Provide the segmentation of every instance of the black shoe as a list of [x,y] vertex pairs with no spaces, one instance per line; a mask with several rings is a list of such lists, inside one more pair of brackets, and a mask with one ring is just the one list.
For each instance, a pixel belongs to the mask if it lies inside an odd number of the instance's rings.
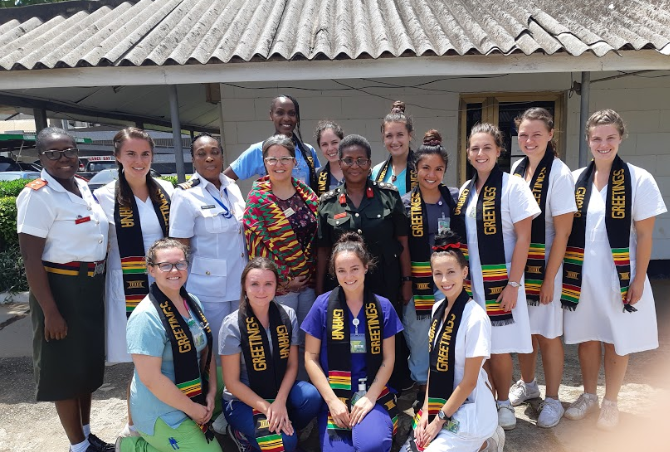
[[425,391],[418,390],[416,398],[413,403],[412,407],[415,413],[416,414],[422,407],[425,400],[425,395],[426,395]]
[[88,439],[90,446],[86,452],[115,452],[115,445],[111,444],[105,442],[95,435],[93,434],[89,434]]

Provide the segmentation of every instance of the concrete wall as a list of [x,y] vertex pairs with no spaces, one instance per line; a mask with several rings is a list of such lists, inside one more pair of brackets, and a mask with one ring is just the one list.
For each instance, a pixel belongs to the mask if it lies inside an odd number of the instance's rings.
[[[431,128],[440,129],[444,140],[443,144],[450,152],[451,161],[445,180],[448,185],[456,185],[458,180],[457,151],[460,116],[458,109],[461,94],[488,92],[502,93],[551,91],[556,92],[568,92],[572,84],[571,73],[519,74],[473,78],[461,77],[437,79],[427,78],[406,78],[345,81],[346,85],[333,81],[314,81],[274,84],[253,83],[221,86],[225,148],[231,161],[252,143],[263,140],[273,133],[273,126],[269,119],[270,100],[280,93],[292,94],[300,103],[302,120],[301,129],[304,140],[315,145],[313,132],[318,119],[330,118],[339,122],[347,133],[358,133],[368,138],[373,148],[373,165],[386,158],[387,152],[382,144],[380,127],[382,118],[389,111],[392,100],[401,99],[407,103],[407,113],[414,118],[415,132],[414,148],[418,146],[425,131]],[[605,108],[613,108],[621,113],[629,128],[629,135],[620,149],[623,158],[650,171],[656,179],[666,202],[670,206],[670,79],[668,72],[655,72],[599,83],[592,83],[589,111]],[[568,99],[566,128],[560,131],[566,139],[566,161],[571,168],[576,169],[578,160],[579,109],[580,97],[573,93]],[[670,216],[666,214],[656,219],[653,259],[670,259]],[[617,74],[607,73],[591,73],[593,80]],[[244,193],[251,187],[251,181],[240,181]],[[580,74],[574,73],[574,80],[580,80]]]

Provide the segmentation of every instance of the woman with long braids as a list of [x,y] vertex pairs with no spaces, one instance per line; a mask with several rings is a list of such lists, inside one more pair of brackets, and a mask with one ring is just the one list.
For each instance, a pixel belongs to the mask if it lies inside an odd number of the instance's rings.
[[410,148],[410,144],[413,134],[413,125],[411,117],[399,112],[393,112],[386,115],[382,123],[381,129],[383,141],[389,155],[385,161],[373,167],[371,179],[378,182],[387,182],[396,186],[401,196],[410,191],[418,184],[415,163],[414,153]]
[[456,187],[452,193],[442,182],[448,163],[448,153],[441,145],[441,136],[437,130],[432,129],[425,133],[424,143],[415,153],[418,185],[402,197],[409,220],[410,230],[408,241],[412,270],[412,284],[413,298],[404,308],[403,319],[404,335],[410,351],[408,363],[413,381],[419,385],[416,407],[420,407],[424,399],[428,374],[428,331],[430,324],[430,313],[438,295],[441,299],[441,292],[433,283],[430,273],[430,265],[431,247],[434,243],[436,235],[448,229],[456,206],[454,196],[459,195]]
[[[296,153],[296,161],[293,171],[293,177],[310,187],[314,192],[318,191],[316,171],[320,166],[318,157],[313,147],[303,141],[300,130],[300,107],[297,100],[291,96],[282,94],[273,99],[270,108],[270,118],[274,125],[275,129],[274,135],[285,135],[292,140]],[[234,180],[250,178],[254,176],[264,177],[267,173],[262,154],[263,141],[252,145],[246,150],[225,170],[224,174]]]
[[396,429],[398,412],[392,391],[388,384],[395,363],[395,335],[402,331],[402,324],[389,300],[373,293],[366,284],[366,274],[375,266],[372,257],[367,251],[362,237],[353,231],[342,235],[334,246],[330,261],[330,272],[336,277],[339,284],[335,289],[319,296],[301,327],[306,333],[305,366],[312,382],[326,402],[317,417],[322,452],[389,452]]
[[345,137],[341,126],[333,121],[327,120],[321,120],[317,125],[315,132],[315,136],[317,140],[317,144],[328,162],[317,170],[317,179],[318,189],[316,193],[318,197],[329,191],[335,188],[343,182],[343,172],[340,166],[338,149],[340,141]]
[[226,317],[219,336],[219,347],[226,385],[223,397],[226,417],[229,422],[229,436],[237,445],[240,450],[268,450],[293,452],[297,447],[299,432],[315,417],[322,404],[321,397],[314,386],[304,381],[295,381],[298,369],[299,328],[295,311],[277,302],[275,298],[279,277],[277,266],[272,260],[262,257],[255,257],[247,264],[241,275],[242,296],[239,304],[240,308]]
[[116,452],[169,452],[177,450],[181,452],[222,452],[219,444],[209,426],[214,408],[216,393],[216,368],[212,364],[213,338],[199,300],[184,289],[188,267],[188,248],[175,239],[164,238],[156,241],[147,251],[146,260],[148,271],[154,280],[147,295],[134,310],[127,323],[127,343],[135,367],[130,389],[129,405],[139,436],[117,438]]
[[586,124],[586,138],[594,158],[588,166],[574,172],[577,210],[565,258],[561,302],[565,308],[564,331],[566,344],[577,344],[584,388],[584,393],[564,412],[567,419],[578,420],[598,409],[597,383],[604,345],[605,393],[597,423],[598,429],[611,430],[618,426],[619,416],[617,398],[625,375],[630,354],[658,348],[658,335],[654,297],[646,274],[651,254],[655,217],[668,211],[654,179],[646,170],[624,162],[618,154],[619,146],[626,135],[622,118],[614,110],[602,110],[591,115]]
[[[94,195],[100,204],[109,222],[109,238],[110,242],[105,295],[107,362],[132,362],[126,343],[126,321],[136,306],[149,293],[149,287],[153,280],[147,270],[145,258],[146,250],[158,239],[168,236],[169,228],[170,197],[175,188],[168,182],[152,178],[150,172],[154,148],[153,139],[143,130],[131,127],[118,131],[113,140],[115,156],[117,161],[119,178],[94,191]],[[121,435],[136,435],[129,411],[129,421]]]
[[505,440],[504,430],[497,424],[496,406],[488,384],[488,379],[482,365],[490,357],[491,341],[491,323],[484,309],[469,296],[464,287],[464,283],[468,275],[467,261],[463,253],[460,238],[450,230],[435,237],[430,258],[431,279],[445,298],[432,306],[429,334],[429,351],[430,367],[427,392],[422,403],[422,407],[415,417],[415,426],[402,452],[415,452],[419,449],[428,452],[502,452]]
[[519,146],[525,157],[514,164],[511,173],[523,178],[529,185],[542,212],[532,222],[530,249],[525,271],[525,287],[533,345],[533,354],[518,354],[522,378],[510,388],[510,403],[516,406],[529,399],[540,397],[540,392],[535,377],[535,367],[538,351],[541,351],[546,385],[545,401],[541,404],[537,425],[544,428],[555,427],[565,412],[557,396],[563,373],[564,353],[561,337],[563,333],[563,314],[560,303],[562,284],[562,265],[576,207],[574,200],[574,184],[570,170],[558,157],[553,141],[554,128],[552,115],[544,108],[530,108],[516,119]]
[[540,214],[540,209],[530,189],[523,179],[502,172],[496,162],[503,149],[503,135],[496,126],[486,123],[481,123],[474,126],[468,139],[467,158],[475,170],[475,176],[461,187],[459,199],[454,214],[458,218],[453,227],[460,237],[466,237],[471,281],[466,281],[466,290],[470,290],[475,301],[485,308],[492,325],[491,357],[487,368],[497,395],[499,425],[506,430],[516,428],[516,417],[509,398],[513,367],[511,353],[532,353],[532,345],[525,293],[522,280],[530,244],[532,218]]

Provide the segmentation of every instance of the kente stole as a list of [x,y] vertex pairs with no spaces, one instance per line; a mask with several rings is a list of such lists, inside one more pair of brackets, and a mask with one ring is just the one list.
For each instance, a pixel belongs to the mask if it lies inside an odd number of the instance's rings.
[[[118,202],[118,192],[122,183],[126,183],[120,178],[117,182],[115,189],[114,220],[120,255],[127,317],[128,318],[137,305],[148,293],[149,289],[142,229],[137,204],[133,195],[130,199],[131,206],[121,206]],[[164,188],[156,181],[160,202],[157,204],[151,201],[164,237],[168,237],[169,222],[170,198]]]
[[[352,386],[351,377],[351,351],[350,340],[349,311],[342,288],[338,286],[329,294],[327,313],[327,343],[328,381],[331,388],[337,397],[351,409],[351,399],[356,385]],[[376,296],[372,292],[365,290],[363,308],[365,313],[366,359],[368,387],[372,384],[383,361],[384,321],[380,303]],[[393,423],[393,435],[397,429],[398,414],[395,397],[386,386],[379,395],[377,402],[385,406]],[[352,430],[338,427],[328,412],[328,423],[327,427],[329,435],[341,438],[345,435],[350,435]]]
[[[430,316],[435,299],[434,295],[432,275],[430,264],[430,257],[432,253],[429,241],[429,226],[427,222],[427,208],[421,194],[419,186],[412,189],[410,197],[410,226],[411,232],[408,238],[408,243],[411,259],[412,285],[414,302],[417,319],[424,319]],[[440,183],[439,190],[450,211],[450,218],[452,217],[456,205],[447,187]]]
[[[624,312],[634,312],[638,310],[630,305],[626,299],[631,276],[629,244],[632,215],[632,183],[629,166],[617,155],[611,166],[607,188],[605,223],[612,255],[616,269]],[[575,197],[577,208],[564,259],[561,301],[563,309],[573,310],[577,308],[580,298],[583,275],[582,271],[586,238],[587,211],[592,191],[595,172],[595,164],[593,160],[580,175],[575,186]]]
[[[505,253],[502,229],[501,208],[503,177],[503,173],[496,164],[480,191],[476,206],[476,216],[478,247],[482,273],[486,310],[493,327],[502,326],[514,323],[512,312],[504,312],[498,299],[508,282]],[[459,198],[454,214],[460,220],[452,224],[452,228],[459,234],[462,240],[467,240],[467,232],[465,228],[465,219],[467,202],[471,194],[476,189],[477,173],[463,190]],[[464,283],[464,287],[471,296],[471,282],[468,278]],[[469,258],[468,248],[461,245],[461,249],[464,253],[465,257]]]
[[[206,358],[199,367],[198,362],[198,353],[189,327],[187,323],[169,298],[165,296],[154,282],[150,288],[148,296],[157,311],[171,344],[175,373],[175,385],[194,402],[206,406],[206,397],[209,386],[209,368],[211,363],[213,339],[209,325],[201,309],[182,286],[180,292],[195,320],[200,322],[207,339]],[[209,427],[211,420],[207,423],[199,426],[206,436],[208,442],[215,438]]]
[[[530,181],[530,188],[541,210],[541,214],[532,220],[531,241],[524,276],[527,303],[532,306],[539,306],[541,286],[544,280],[546,268],[545,258],[546,254],[546,234],[545,213],[550,175],[554,159],[553,151],[550,145],[546,150]],[[529,160],[526,156],[515,169],[514,175],[524,178]]]
[[[270,403],[274,402],[286,372],[291,346],[292,327],[290,319],[283,307],[274,300],[269,305],[269,324],[272,342],[271,348],[264,328],[247,302],[239,311],[238,321],[241,337],[241,346],[247,369],[251,389],[262,398]],[[284,448],[281,434],[270,432],[267,417],[260,411],[253,409],[256,440],[262,452],[283,452]]]
[[[415,165],[414,152],[410,149],[407,157],[406,176],[405,186],[407,193],[418,186],[418,177]],[[390,167],[391,169],[392,156],[390,155],[383,164],[375,180],[377,182],[384,182],[387,173]]]
[[[298,276],[310,276],[315,263],[313,250],[314,246],[314,239],[304,250],[301,245],[288,219],[277,203],[277,198],[273,193],[269,177],[265,176],[254,183],[253,187],[248,196],[246,209],[243,217],[243,221],[249,258],[259,256],[271,258],[278,266],[282,282]],[[316,217],[317,203],[317,197],[310,188],[298,180],[292,177],[292,183],[298,194]],[[283,294],[282,289],[278,287],[278,294]]]

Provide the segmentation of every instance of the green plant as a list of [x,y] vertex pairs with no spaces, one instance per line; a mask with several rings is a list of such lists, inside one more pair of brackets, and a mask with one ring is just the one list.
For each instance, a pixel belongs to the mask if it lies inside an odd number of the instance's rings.
[[176,176],[160,176],[160,179],[170,182],[174,186],[176,187],[177,183],[178,183],[177,178]]
[[10,196],[17,197],[22,190],[29,181],[25,179],[17,179],[19,180],[5,181],[0,181],[0,197],[5,197]]
[[5,251],[13,247],[18,247],[17,221],[16,197],[11,196],[0,197],[0,252]]
[[0,252],[0,292],[7,292],[14,293],[28,290],[28,286],[22,257],[18,246],[13,246],[8,249]]

